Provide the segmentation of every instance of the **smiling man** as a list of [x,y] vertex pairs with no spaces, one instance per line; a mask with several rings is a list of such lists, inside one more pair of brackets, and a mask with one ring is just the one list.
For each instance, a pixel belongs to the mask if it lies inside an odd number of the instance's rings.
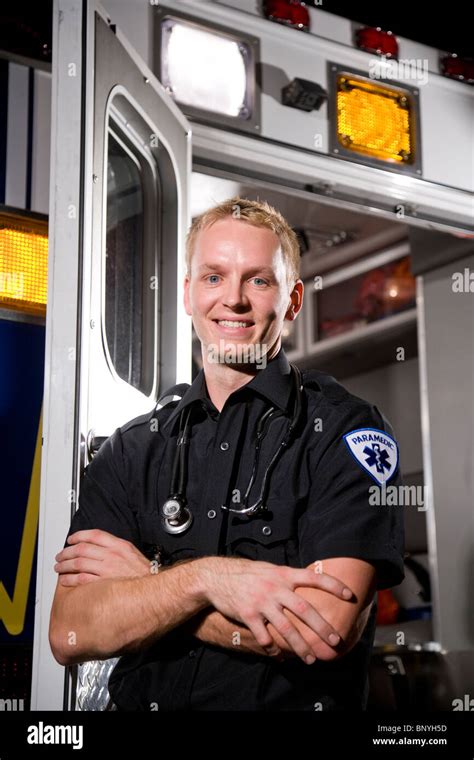
[[375,625],[374,591],[396,585],[403,579],[403,516],[396,507],[375,507],[369,503],[370,486],[399,482],[398,449],[389,425],[375,406],[351,395],[331,377],[316,371],[301,372],[289,363],[280,344],[284,323],[298,317],[303,297],[297,238],[283,217],[266,203],[234,198],[196,217],[188,235],[184,302],[201,343],[203,367],[190,387],[169,389],[163,397],[183,396],[120,428],[108,439],[87,469],[81,486],[80,501],[65,548],[56,556],[59,578],[51,616],[50,641],[56,659],[64,665],[122,654],[108,684],[118,710],[317,710],[364,709],[367,697],[367,671]]

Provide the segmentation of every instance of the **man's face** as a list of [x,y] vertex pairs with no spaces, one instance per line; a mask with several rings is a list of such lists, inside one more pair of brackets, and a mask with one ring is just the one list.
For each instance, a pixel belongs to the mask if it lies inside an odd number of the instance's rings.
[[299,309],[299,297],[291,294],[287,279],[287,271],[278,236],[269,229],[252,226],[242,221],[229,217],[215,223],[198,234],[192,259],[190,276],[185,279],[184,302],[187,314],[193,317],[194,328],[202,344],[203,358],[215,346],[261,345],[265,347],[260,349],[270,359],[277,353],[281,344],[281,333],[285,316],[289,315],[293,299],[296,313]]

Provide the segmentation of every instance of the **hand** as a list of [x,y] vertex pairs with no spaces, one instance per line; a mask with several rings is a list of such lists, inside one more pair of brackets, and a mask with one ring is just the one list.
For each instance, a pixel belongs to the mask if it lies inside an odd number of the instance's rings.
[[342,582],[328,574],[317,572],[315,568],[301,569],[274,565],[270,563],[236,558],[208,557],[200,560],[206,601],[227,617],[239,621],[249,628],[259,645],[266,648],[274,644],[274,639],[265,624],[270,623],[290,648],[308,664],[315,662],[314,651],[285,613],[285,609],[292,613],[331,647],[336,647],[341,641],[339,634],[317,611],[309,602],[295,592],[296,587],[309,587],[318,588],[349,601],[354,595]]
[[67,540],[70,545],[58,553],[55,558],[58,563],[54,565],[54,569],[59,575],[59,583],[64,586],[76,586],[107,578],[127,578],[142,577],[151,573],[152,569],[151,562],[130,542],[119,538],[105,531],[95,529],[79,531],[70,535]]

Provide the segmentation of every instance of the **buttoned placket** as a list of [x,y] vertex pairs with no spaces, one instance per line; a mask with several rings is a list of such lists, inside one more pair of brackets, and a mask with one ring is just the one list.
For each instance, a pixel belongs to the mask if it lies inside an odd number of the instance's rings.
[[244,414],[244,404],[234,404],[224,408],[216,420],[215,437],[214,444],[211,449],[211,455],[206,483],[201,502],[201,513],[206,515],[206,519],[202,521],[199,543],[204,555],[219,555],[219,545],[223,522],[226,518],[222,506],[227,500],[233,472],[235,459],[238,454],[237,447],[238,436],[236,432],[242,429]]
[[[234,460],[237,455],[236,444],[238,437],[234,431],[242,429],[245,405],[239,404],[224,409],[219,416],[214,419],[215,427],[215,437],[206,485],[203,493],[200,512],[207,516],[202,522],[198,542],[204,556],[218,554],[223,521],[227,522],[227,515],[220,507],[226,502],[234,465]],[[176,687],[183,690],[186,695],[186,703],[190,705],[193,685],[204,651],[204,645],[199,645],[188,652],[188,656],[179,676]],[[207,410],[211,420],[214,418]]]

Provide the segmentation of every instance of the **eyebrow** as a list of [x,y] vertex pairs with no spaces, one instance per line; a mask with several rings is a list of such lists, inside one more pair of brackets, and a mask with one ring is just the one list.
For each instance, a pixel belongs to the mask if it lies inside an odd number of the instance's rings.
[[[254,267],[245,272],[246,275],[264,274],[269,277],[274,277],[274,270],[270,267]],[[203,264],[198,267],[197,272],[202,273],[208,271],[222,271],[226,268],[218,264],[211,265],[209,264]]]

